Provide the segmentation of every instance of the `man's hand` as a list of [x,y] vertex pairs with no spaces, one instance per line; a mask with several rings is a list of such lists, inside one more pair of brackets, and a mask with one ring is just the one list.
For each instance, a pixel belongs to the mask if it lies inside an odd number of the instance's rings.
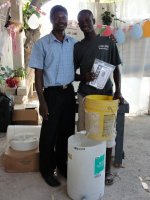
[[119,92],[115,92],[113,98],[114,100],[119,99],[119,104],[124,104],[124,99],[121,93]]
[[113,34],[112,34],[109,36],[112,41],[116,43],[117,43],[117,41]]
[[91,72],[87,72],[81,77],[81,81],[84,83],[85,83],[95,80],[97,76],[95,73]]
[[39,108],[39,112],[41,116],[42,116],[44,120],[48,120],[48,116],[49,114],[47,105],[45,100],[42,100],[40,103]]

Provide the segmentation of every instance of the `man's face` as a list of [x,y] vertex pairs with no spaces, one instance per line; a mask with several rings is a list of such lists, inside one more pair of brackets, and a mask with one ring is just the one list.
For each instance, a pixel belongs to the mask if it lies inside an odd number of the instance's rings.
[[85,13],[81,14],[78,18],[78,23],[80,28],[84,33],[88,33],[93,31],[94,29],[93,24],[94,26],[94,20],[92,16],[88,13]]
[[57,12],[53,15],[51,19],[51,23],[53,24],[53,30],[60,31],[66,30],[65,29],[67,26],[68,17],[64,12],[60,11],[58,12]]

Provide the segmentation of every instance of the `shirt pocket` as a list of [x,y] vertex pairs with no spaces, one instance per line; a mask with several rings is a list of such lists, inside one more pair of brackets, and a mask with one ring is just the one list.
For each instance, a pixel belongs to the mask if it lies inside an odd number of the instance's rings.
[[50,47],[46,49],[45,52],[45,61],[44,59],[45,64],[45,68],[49,68],[52,64],[54,61],[56,57],[54,49],[51,47]]

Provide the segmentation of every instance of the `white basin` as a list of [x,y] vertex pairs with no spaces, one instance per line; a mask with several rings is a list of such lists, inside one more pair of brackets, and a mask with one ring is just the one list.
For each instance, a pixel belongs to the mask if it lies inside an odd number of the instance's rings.
[[18,151],[27,151],[32,150],[37,148],[39,144],[39,137],[34,135],[35,134],[30,133],[32,134],[24,135],[18,135],[14,136],[14,138],[10,140],[10,147],[15,150]]

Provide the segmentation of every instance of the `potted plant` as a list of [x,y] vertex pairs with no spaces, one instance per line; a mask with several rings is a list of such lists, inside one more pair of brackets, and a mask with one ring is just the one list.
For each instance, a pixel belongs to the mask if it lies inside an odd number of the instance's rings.
[[115,16],[115,15],[110,12],[110,11],[106,11],[102,13],[101,16],[102,21],[103,25],[111,25],[112,22]]
[[25,86],[25,80],[27,73],[26,74],[26,69],[21,67],[16,67],[13,71],[13,76],[18,82],[18,86]]
[[[125,23],[125,21],[118,19],[115,14],[114,14],[109,11],[105,11],[101,14],[101,18],[103,25],[107,25],[110,26],[113,21],[113,20]],[[102,9],[104,9],[103,7]]]

